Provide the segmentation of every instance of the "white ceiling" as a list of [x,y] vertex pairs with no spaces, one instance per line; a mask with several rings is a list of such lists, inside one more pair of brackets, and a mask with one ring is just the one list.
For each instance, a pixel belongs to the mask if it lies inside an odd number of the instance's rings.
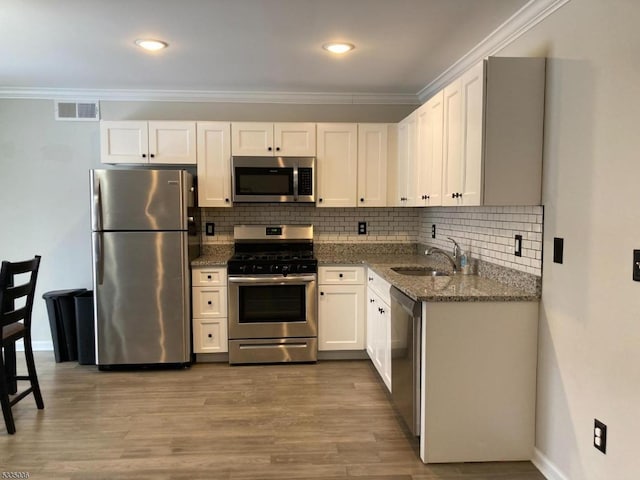
[[[0,4],[0,92],[46,89],[166,91],[306,93],[333,94],[415,95],[526,4],[526,0],[88,0],[3,0]],[[140,37],[159,38],[171,44],[167,50],[154,54],[147,54],[133,44]],[[336,57],[321,49],[321,44],[334,40],[349,41],[357,48],[346,56]]]

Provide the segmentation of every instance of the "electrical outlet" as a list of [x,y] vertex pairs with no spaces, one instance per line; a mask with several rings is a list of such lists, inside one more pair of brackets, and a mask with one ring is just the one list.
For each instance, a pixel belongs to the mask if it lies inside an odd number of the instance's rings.
[[522,257],[522,235],[515,235],[514,250],[514,255],[518,257]]
[[206,228],[205,230],[206,236],[214,236],[215,234],[215,223],[211,222],[207,222],[206,224]]
[[431,238],[434,239],[436,238],[436,225],[434,224],[432,224],[431,233]]
[[564,241],[563,238],[556,238],[558,237],[554,238],[553,261],[555,263],[562,264],[563,262],[563,245]]
[[607,426],[603,423],[596,419],[594,419],[593,442],[593,446],[604,454],[606,454],[607,434]]
[[633,280],[636,281],[640,281],[640,250],[634,250],[633,253],[633,265],[632,269],[633,273]]
[[358,234],[360,235],[364,235],[367,233],[367,229],[366,222],[358,222]]

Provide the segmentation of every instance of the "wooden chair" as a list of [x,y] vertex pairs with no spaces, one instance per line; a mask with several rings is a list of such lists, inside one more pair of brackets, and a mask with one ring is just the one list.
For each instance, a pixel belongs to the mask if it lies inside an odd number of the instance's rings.
[[[1,342],[2,352],[0,356],[0,401],[8,434],[14,434],[16,430],[11,409],[14,404],[33,392],[37,408],[42,410],[44,406],[37,378],[31,342],[31,320],[36,281],[41,257],[37,256],[32,260],[12,263],[3,260],[0,271],[0,327],[2,334]],[[23,340],[28,376],[16,376],[15,353],[15,342],[22,338]],[[20,393],[16,393],[16,381],[29,380],[31,386]],[[21,283],[23,274],[29,275],[27,283]],[[13,392],[17,395],[10,397]]]

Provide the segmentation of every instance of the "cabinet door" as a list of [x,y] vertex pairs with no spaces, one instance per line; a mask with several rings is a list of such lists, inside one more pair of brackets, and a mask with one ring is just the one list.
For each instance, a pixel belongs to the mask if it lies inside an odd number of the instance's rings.
[[331,350],[363,350],[365,346],[365,322],[364,285],[319,285],[318,318],[318,349],[322,351]]
[[373,290],[369,289],[367,291],[367,295],[366,342],[366,347],[369,357],[380,375],[382,375],[382,365],[380,361],[379,335],[380,325],[380,315],[379,308],[383,305],[378,295]]
[[391,366],[391,328],[390,307],[386,304],[383,303],[380,311],[379,340],[378,344],[380,351],[381,376],[390,393],[392,390],[392,385],[391,381],[392,377]]
[[196,165],[196,126],[195,122],[152,121],[154,122],[148,122],[149,134],[149,163],[156,164],[181,164]]
[[458,194],[462,192],[462,140],[463,136],[462,125],[462,95],[461,80],[459,79],[446,86],[443,92],[444,110],[443,174],[442,183],[442,205],[458,205]]
[[237,156],[274,156],[273,128],[273,123],[247,122],[235,122],[231,124],[232,155]]
[[100,124],[101,138],[101,162],[110,164],[131,163],[139,164],[149,162],[148,153],[148,126],[146,121],[102,121]]
[[414,112],[399,123],[398,128],[398,153],[396,179],[397,177],[397,192],[398,198],[393,204],[397,206],[416,206],[416,194],[417,182],[415,173],[417,142],[417,128],[416,113]]
[[198,206],[203,207],[231,207],[231,175],[230,171],[231,143],[231,133],[230,122],[197,122],[197,162],[198,184]]
[[316,206],[321,207],[356,207],[357,181],[357,124],[335,123],[322,123],[317,125],[318,142],[316,167],[317,175],[317,188],[318,192]]
[[366,207],[379,207],[387,205],[387,178],[388,124],[358,124],[358,201],[356,205]]
[[274,155],[279,156],[292,156],[311,157],[316,156],[316,123],[303,123],[297,122],[295,123],[274,123],[274,136],[275,150]]
[[460,181],[462,197],[459,204],[476,206],[482,204],[483,121],[484,117],[484,60],[464,74],[461,78],[462,96],[462,120],[463,140],[461,177]]
[[200,319],[197,318],[193,320],[193,337],[194,353],[220,353],[229,351],[228,350],[227,318],[222,318]]
[[443,92],[440,91],[420,108],[417,116],[418,128],[418,160],[417,165],[418,177],[417,204],[425,206],[437,206],[442,204],[442,173],[443,151]]

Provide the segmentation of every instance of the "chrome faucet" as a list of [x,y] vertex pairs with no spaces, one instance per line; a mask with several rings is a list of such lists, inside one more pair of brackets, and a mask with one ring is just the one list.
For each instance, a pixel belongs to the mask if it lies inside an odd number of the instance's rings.
[[443,255],[448,259],[452,266],[454,273],[457,272],[457,265],[456,261],[450,254],[443,250],[437,247],[430,247],[425,251],[425,255],[431,255],[437,253],[439,253]]
[[458,243],[451,237],[446,238],[454,243],[452,256],[445,251],[439,248],[435,247],[428,248],[425,252],[425,255],[430,255],[434,253],[439,253],[443,255],[448,259],[452,266],[454,272],[457,272],[459,264],[459,260],[461,253],[461,249]]

